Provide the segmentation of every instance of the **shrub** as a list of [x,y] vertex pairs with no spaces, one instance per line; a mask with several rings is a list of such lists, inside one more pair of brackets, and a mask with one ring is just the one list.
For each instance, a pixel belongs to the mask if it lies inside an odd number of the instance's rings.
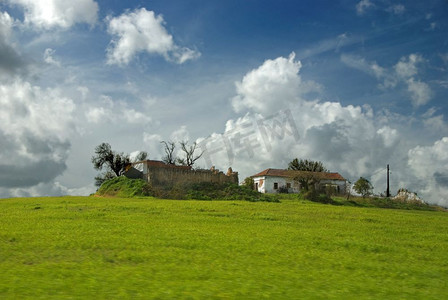
[[278,193],[287,194],[289,193],[289,191],[287,187],[285,186],[281,186],[280,188],[279,186]]
[[147,183],[141,179],[130,179],[124,176],[120,176],[106,181],[103,183],[96,193],[97,195],[104,196],[129,197],[149,196],[151,193]]
[[326,194],[322,194],[318,193],[315,189],[311,189],[309,190],[304,192],[300,194],[299,194],[301,198],[314,202],[322,203],[327,204],[333,204],[338,205],[339,203],[333,200],[331,197]]

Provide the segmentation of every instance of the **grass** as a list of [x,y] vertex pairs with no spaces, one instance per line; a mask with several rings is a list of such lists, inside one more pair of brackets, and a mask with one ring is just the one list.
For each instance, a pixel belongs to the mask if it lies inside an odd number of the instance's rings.
[[355,299],[440,299],[448,297],[448,215],[444,212],[401,210],[326,205],[299,200],[284,200],[280,203],[235,201],[162,200],[147,198],[60,197],[47,198],[0,199],[0,299],[61,299],[66,298],[89,299],[258,299],[262,298],[285,299],[310,298]]
[[153,187],[141,179],[130,179],[124,176],[121,176],[105,181],[95,194],[100,196],[121,197],[125,198],[143,196],[153,196],[159,198],[184,200],[184,199],[207,200],[244,200],[254,202],[260,201],[273,202],[279,202],[278,197],[274,195],[269,195],[263,194],[243,186],[232,183],[223,183],[223,184],[208,182],[170,186],[166,187]]

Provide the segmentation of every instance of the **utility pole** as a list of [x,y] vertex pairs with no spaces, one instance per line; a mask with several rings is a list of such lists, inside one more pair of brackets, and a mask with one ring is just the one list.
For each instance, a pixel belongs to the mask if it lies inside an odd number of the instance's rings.
[[386,197],[390,197],[390,193],[389,182],[389,164],[387,164],[387,186],[386,193]]

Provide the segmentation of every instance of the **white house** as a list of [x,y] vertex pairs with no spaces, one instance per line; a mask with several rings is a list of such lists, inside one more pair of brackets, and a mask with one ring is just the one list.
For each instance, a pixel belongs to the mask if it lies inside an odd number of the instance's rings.
[[295,171],[291,170],[275,169],[269,168],[250,177],[254,180],[255,190],[256,190],[262,193],[277,193],[280,191],[288,191],[288,193],[299,193],[302,187],[300,185],[299,179],[313,177],[319,179],[319,188],[332,187],[335,191],[335,192],[343,194],[346,190],[346,180],[338,173],[317,172]]

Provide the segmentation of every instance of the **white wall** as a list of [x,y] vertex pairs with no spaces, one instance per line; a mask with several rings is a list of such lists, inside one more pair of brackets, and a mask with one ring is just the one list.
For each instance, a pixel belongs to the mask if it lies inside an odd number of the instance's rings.
[[293,179],[284,177],[263,176],[261,177],[254,177],[254,184],[258,183],[258,191],[262,193],[277,193],[278,189],[274,189],[274,183],[278,183],[278,188],[287,186],[287,183],[290,183],[291,187],[289,190],[290,193],[298,193],[299,189],[298,182],[294,182],[294,180]]
[[[262,193],[276,193],[279,191],[274,189],[274,183],[278,183],[278,188],[287,186],[287,183],[290,183],[291,187],[288,191],[290,193],[300,193],[300,186],[298,182],[290,178],[284,177],[262,176],[260,177],[254,177],[254,184],[258,183],[258,191]],[[321,186],[327,184],[335,185],[339,186],[339,193],[345,193],[346,185],[345,181],[335,180],[323,180],[320,182]]]

